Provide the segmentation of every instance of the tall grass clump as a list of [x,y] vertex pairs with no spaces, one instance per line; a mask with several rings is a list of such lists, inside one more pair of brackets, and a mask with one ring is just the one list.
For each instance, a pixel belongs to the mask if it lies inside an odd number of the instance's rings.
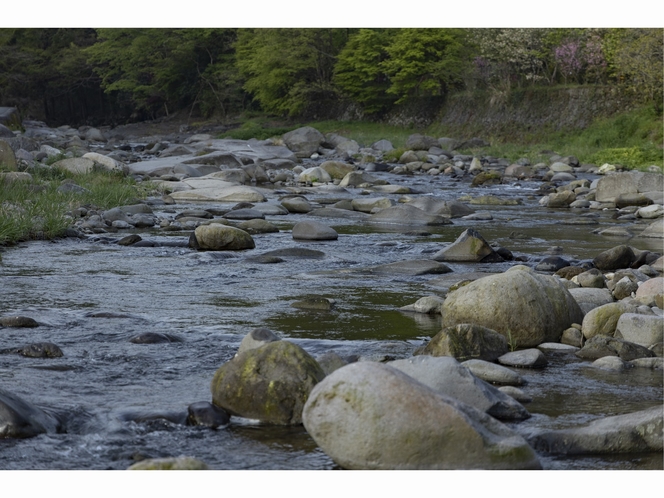
[[[52,239],[63,235],[73,220],[67,212],[82,206],[98,209],[106,209],[135,202],[147,193],[132,180],[116,172],[99,171],[87,174],[75,174],[44,166],[30,169],[32,180],[10,181],[4,180],[0,176],[0,245],[8,245],[22,241]],[[80,193],[62,192],[57,189],[65,182],[75,183],[86,190]]]

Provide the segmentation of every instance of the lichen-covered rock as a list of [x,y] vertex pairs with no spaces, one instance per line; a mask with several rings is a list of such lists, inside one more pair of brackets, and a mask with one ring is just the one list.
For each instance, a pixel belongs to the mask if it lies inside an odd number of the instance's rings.
[[664,316],[638,314],[636,313],[623,313],[619,318],[616,327],[614,337],[622,339],[645,347],[649,347],[657,343],[664,341]]
[[581,323],[583,316],[582,310],[566,288],[554,277],[537,274],[529,268],[520,265],[511,268],[504,273],[485,277],[477,280],[448,294],[442,308],[444,326],[453,326],[460,323],[471,323],[491,328],[505,337],[516,347],[523,348],[534,347],[543,342],[558,342],[564,330],[574,323]]
[[324,378],[325,374],[314,358],[298,346],[288,341],[280,340],[241,353],[220,367],[214,375],[211,386],[213,403],[231,414],[275,425],[296,425],[302,422],[302,409],[312,388]]
[[494,361],[509,350],[507,341],[504,336],[489,328],[473,324],[460,324],[453,326],[445,327],[429,341],[420,354],[434,356],[450,356],[462,361],[470,359],[480,359],[488,361]]
[[537,469],[541,467],[536,455],[523,438],[490,416],[470,406],[439,393],[392,367],[374,362],[361,362],[348,365],[333,372],[313,389],[304,409],[303,420],[306,429],[319,446],[340,466],[349,469],[415,470],[420,469]]

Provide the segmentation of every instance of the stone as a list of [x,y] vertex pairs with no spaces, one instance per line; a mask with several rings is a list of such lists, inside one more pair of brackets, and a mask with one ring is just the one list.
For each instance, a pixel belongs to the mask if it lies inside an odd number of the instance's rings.
[[652,205],[645,207],[640,208],[637,212],[637,216],[644,219],[653,219],[658,218],[664,216],[664,207],[660,204],[652,204]]
[[32,404],[24,400],[18,396],[10,392],[0,388],[0,439],[7,438],[28,438],[45,433],[56,433],[61,429],[61,425],[57,418],[49,414]]
[[39,323],[32,318],[23,316],[5,316],[0,318],[0,325],[4,327],[30,328],[37,327],[39,326]]
[[251,331],[242,339],[236,355],[249,350],[258,348],[268,343],[281,340],[279,336],[278,336],[268,329],[264,328],[256,328]]
[[420,313],[431,314],[440,314],[440,309],[444,299],[438,296],[424,296],[416,301],[413,305],[413,311]]
[[473,229],[467,229],[450,245],[442,249],[433,255],[432,260],[443,262],[501,262],[503,260],[482,236],[479,232]]
[[606,356],[617,356],[626,361],[630,361],[639,358],[646,358],[656,356],[653,352],[644,347],[624,340],[601,335],[597,335],[586,342],[582,349],[574,354],[580,358],[587,360],[594,360]]
[[320,167],[314,167],[306,169],[300,173],[298,181],[304,183],[326,183],[332,181],[332,178],[327,171]]
[[193,457],[183,456],[178,457],[172,457],[148,459],[142,460],[130,466],[127,470],[202,470],[210,470],[206,463]]
[[68,159],[63,159],[54,163],[51,167],[65,170],[75,174],[85,174],[89,173],[94,169],[95,163],[93,160],[85,158],[66,158]]
[[577,302],[586,315],[591,310],[600,306],[614,302],[614,298],[611,292],[606,288],[581,287],[577,288],[569,288],[568,290]]
[[118,161],[110,157],[98,153],[92,152],[88,152],[81,157],[92,160],[96,164],[102,168],[111,171],[123,171],[123,165]]
[[372,197],[368,198],[356,198],[352,199],[351,204],[353,210],[365,213],[372,213],[376,209],[385,209],[394,206],[394,201],[385,197]]
[[493,384],[508,385],[517,386],[525,384],[522,377],[509,368],[487,361],[479,359],[472,359],[462,362],[462,365],[470,369],[473,374],[479,378]]
[[513,386],[501,386],[496,389],[513,398],[520,403],[529,403],[533,401],[533,398],[522,390]]
[[[206,201],[229,202],[264,202],[266,199],[262,193],[251,187],[240,185],[236,185],[218,180],[218,182],[226,184],[226,186],[212,187],[205,187],[195,188],[188,190],[175,191],[170,194],[175,201],[179,203],[189,201]],[[187,179],[184,183],[190,182],[195,179]]]
[[548,197],[543,198],[547,201],[543,205],[549,208],[568,208],[572,202],[576,201],[576,196],[574,192],[570,191],[563,191],[549,194]]
[[30,182],[34,179],[31,174],[26,172],[11,171],[7,172],[0,172],[0,185],[3,184],[9,185],[15,182]]
[[338,161],[325,161],[319,166],[333,179],[337,179],[342,180],[346,175],[355,170],[354,166],[350,164]]
[[582,320],[582,333],[586,340],[594,337],[600,335],[612,337],[614,335],[618,321],[621,315],[625,313],[632,313],[636,311],[635,307],[622,302],[612,302],[595,308],[589,311]]
[[542,259],[535,267],[535,271],[550,272],[556,272],[561,269],[569,266],[569,261],[559,256],[549,256]]
[[606,283],[605,278],[601,271],[595,268],[591,269],[579,274],[577,277],[577,281],[581,287],[588,288],[597,288],[601,289],[606,287]]
[[498,363],[506,366],[526,368],[543,368],[548,365],[548,361],[543,353],[539,349],[531,348],[532,349],[519,350],[506,353],[497,359]]
[[630,296],[637,291],[638,287],[638,283],[632,280],[625,276],[616,282],[614,288],[612,292],[615,299],[620,300]]
[[287,209],[291,213],[306,213],[311,212],[313,208],[307,199],[300,197],[289,197],[291,198],[286,198],[280,201],[282,206]]
[[275,225],[262,219],[251,219],[238,224],[236,228],[243,230],[251,235],[257,234],[274,233],[279,233],[279,228]]
[[442,274],[452,272],[452,269],[445,265],[431,260],[410,260],[406,261],[402,261],[376,266],[369,269],[373,273],[393,275],[408,275],[413,276],[435,274]]
[[538,451],[554,454],[575,455],[639,453],[661,453],[663,448],[663,422],[662,407],[661,403],[656,406],[642,411],[598,419],[584,426],[557,430],[542,430],[528,438],[533,447]]
[[628,193],[624,194],[620,194],[615,200],[616,206],[619,210],[628,206],[646,206],[652,204],[653,201],[644,195],[640,193]]
[[163,344],[177,342],[183,342],[180,337],[172,334],[153,332],[146,332],[134,336],[128,341],[135,344]]
[[324,378],[325,374],[314,358],[298,346],[288,341],[282,340],[268,343],[260,347],[243,352],[221,366],[214,375],[211,386],[213,403],[233,415],[259,420],[265,423],[279,425],[296,425],[302,423],[302,409],[313,387]]
[[645,238],[664,238],[664,218],[660,218],[648,225],[638,236]]
[[230,220],[241,220],[264,219],[265,215],[261,211],[251,208],[242,208],[240,209],[235,209],[227,212],[223,217]]
[[563,332],[561,339],[561,344],[568,345],[574,347],[581,348],[583,345],[583,336],[582,331],[574,327],[570,327]]
[[593,263],[596,268],[601,271],[610,271],[625,268],[629,268],[636,259],[636,257],[632,248],[626,245],[621,245],[610,249],[599,254],[593,259]]
[[299,158],[308,158],[318,151],[321,144],[325,139],[324,135],[314,128],[306,126],[290,131],[282,136],[285,145]]
[[531,416],[521,404],[491,385],[473,375],[470,370],[462,365],[454,358],[446,357],[416,356],[416,357],[388,362],[387,364],[403,372],[436,391],[474,407],[500,420],[523,420]]
[[569,292],[556,277],[538,274],[528,267],[518,265],[501,274],[488,276],[474,281],[448,294],[442,309],[444,327],[464,323],[471,323],[491,328],[513,342],[514,347],[523,348],[535,347],[543,342],[559,342],[562,332],[574,323],[580,323],[583,318],[582,310]]
[[641,368],[655,370],[664,370],[664,358],[660,357],[644,358],[640,358],[630,361],[629,364],[632,367],[637,368]]
[[664,316],[648,315],[633,313],[622,313],[619,318],[616,327],[614,337],[619,339],[623,339],[632,343],[640,345],[648,348],[657,343],[664,341]]
[[312,311],[331,311],[335,305],[335,301],[331,299],[320,296],[312,296],[296,301],[290,305],[293,307],[300,309]]
[[479,359],[493,361],[497,359],[508,351],[508,345],[505,337],[489,328],[469,323],[444,328],[429,341],[420,354],[435,356],[450,356],[462,361],[470,359]]
[[594,361],[591,365],[593,368],[597,368],[605,370],[616,371],[621,371],[627,368],[628,363],[616,356],[606,356],[598,359]]
[[238,250],[251,249],[255,248],[255,243],[252,237],[246,232],[240,229],[215,223],[208,224],[197,227],[193,233],[199,249],[204,250]]
[[302,221],[293,226],[292,233],[293,240],[312,240],[316,241],[329,240],[338,240],[338,233],[330,227],[321,223],[312,221]]
[[18,350],[19,354],[25,357],[38,358],[58,358],[63,356],[63,353],[60,347],[52,343],[46,342],[41,342],[28,345],[23,347]]
[[430,215],[419,209],[408,204],[394,206],[384,209],[370,217],[368,221],[372,223],[385,224],[392,224],[414,226],[437,226],[451,224],[449,220],[440,216]]
[[202,426],[214,429],[218,427],[228,425],[230,421],[230,415],[224,410],[208,402],[198,402],[188,405],[186,424],[190,426]]
[[331,351],[317,357],[316,356],[316,360],[319,364],[323,370],[326,376],[330,374],[334,371],[348,364],[349,363],[336,353]]
[[340,466],[346,469],[413,470],[420,469],[533,469],[541,467],[534,453],[521,437],[496,420],[482,412],[437,392],[392,367],[374,362],[361,362],[348,365],[335,371],[314,387],[304,409],[303,420],[306,430],[320,447]]

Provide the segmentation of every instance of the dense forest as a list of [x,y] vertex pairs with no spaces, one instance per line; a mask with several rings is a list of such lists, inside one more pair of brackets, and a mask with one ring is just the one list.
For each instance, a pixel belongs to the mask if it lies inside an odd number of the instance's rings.
[[365,118],[379,118],[385,113],[416,98],[443,98],[452,92],[483,90],[499,96],[513,89],[536,86],[573,85],[613,85],[636,103],[652,105],[662,113],[663,30],[641,28],[619,29],[536,28],[500,29],[415,28],[357,29],[312,28],[212,29],[203,28],[61,29],[5,28],[0,29],[0,105],[17,107],[22,118],[42,119],[53,125],[112,125],[167,116],[177,111],[190,115],[225,120],[249,110],[293,118],[320,114],[321,106],[331,109],[340,104],[351,105]]

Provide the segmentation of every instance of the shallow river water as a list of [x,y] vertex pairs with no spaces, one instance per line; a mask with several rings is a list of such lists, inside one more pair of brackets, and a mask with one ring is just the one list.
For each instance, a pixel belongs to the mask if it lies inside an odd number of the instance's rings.
[[[594,228],[634,223],[613,220],[610,212],[598,212],[600,225],[574,224],[587,211],[549,210],[538,206],[537,183],[474,189],[446,178],[398,177],[386,174],[384,178],[451,200],[465,194],[491,194],[524,200],[521,206],[472,206],[492,213],[494,220],[481,222],[454,219],[452,225],[427,228],[428,236],[398,227],[378,227],[355,221],[314,218],[338,230],[340,240],[327,242],[295,242],[289,229],[307,215],[270,216],[266,218],[280,227],[280,234],[255,235],[256,249],[239,253],[199,253],[185,246],[189,233],[133,230],[144,238],[163,243],[178,243],[182,246],[124,247],[109,243],[105,236],[24,243],[3,250],[0,266],[0,315],[16,314],[32,317],[41,324],[36,329],[8,328],[0,329],[0,350],[38,342],[52,342],[63,348],[63,358],[35,359],[9,354],[0,355],[0,386],[43,408],[62,414],[66,422],[66,432],[22,440],[0,439],[0,469],[124,469],[142,458],[187,455],[197,457],[214,469],[336,469],[334,462],[315,444],[302,427],[270,427],[239,419],[219,430],[186,426],[160,418],[135,423],[135,415],[173,414],[175,420],[193,402],[211,400],[210,383],[216,368],[233,357],[243,336],[255,327],[266,327],[316,356],[328,351],[349,355],[404,358],[441,328],[440,319],[401,312],[397,309],[429,294],[442,293],[465,272],[501,272],[518,262],[491,264],[448,264],[454,271],[441,281],[438,276],[377,275],[362,270],[380,264],[427,258],[471,227],[508,249],[532,266],[553,246],[563,247],[563,256],[574,261],[590,259],[602,251],[623,243],[662,253],[661,240],[608,238],[591,233]],[[663,403],[662,371],[602,372],[569,354],[548,354],[549,366],[543,370],[519,370],[534,401],[526,405],[533,418],[510,426],[525,434],[534,427],[564,428],[586,423],[600,417],[640,410]],[[561,458],[539,455],[544,469],[662,469],[662,454]],[[261,264],[245,260],[249,256],[288,247],[304,247],[324,252],[323,258],[287,258],[279,264]],[[308,312],[289,307],[293,301],[314,294],[336,299],[336,308],[330,313]],[[128,339],[145,331],[178,335],[183,342],[160,344],[134,344]],[[323,194],[307,192],[308,199],[325,203],[344,196],[338,193]],[[230,207],[218,203],[188,207]],[[271,202],[284,192],[268,192]],[[127,233],[107,235],[118,240]]]

